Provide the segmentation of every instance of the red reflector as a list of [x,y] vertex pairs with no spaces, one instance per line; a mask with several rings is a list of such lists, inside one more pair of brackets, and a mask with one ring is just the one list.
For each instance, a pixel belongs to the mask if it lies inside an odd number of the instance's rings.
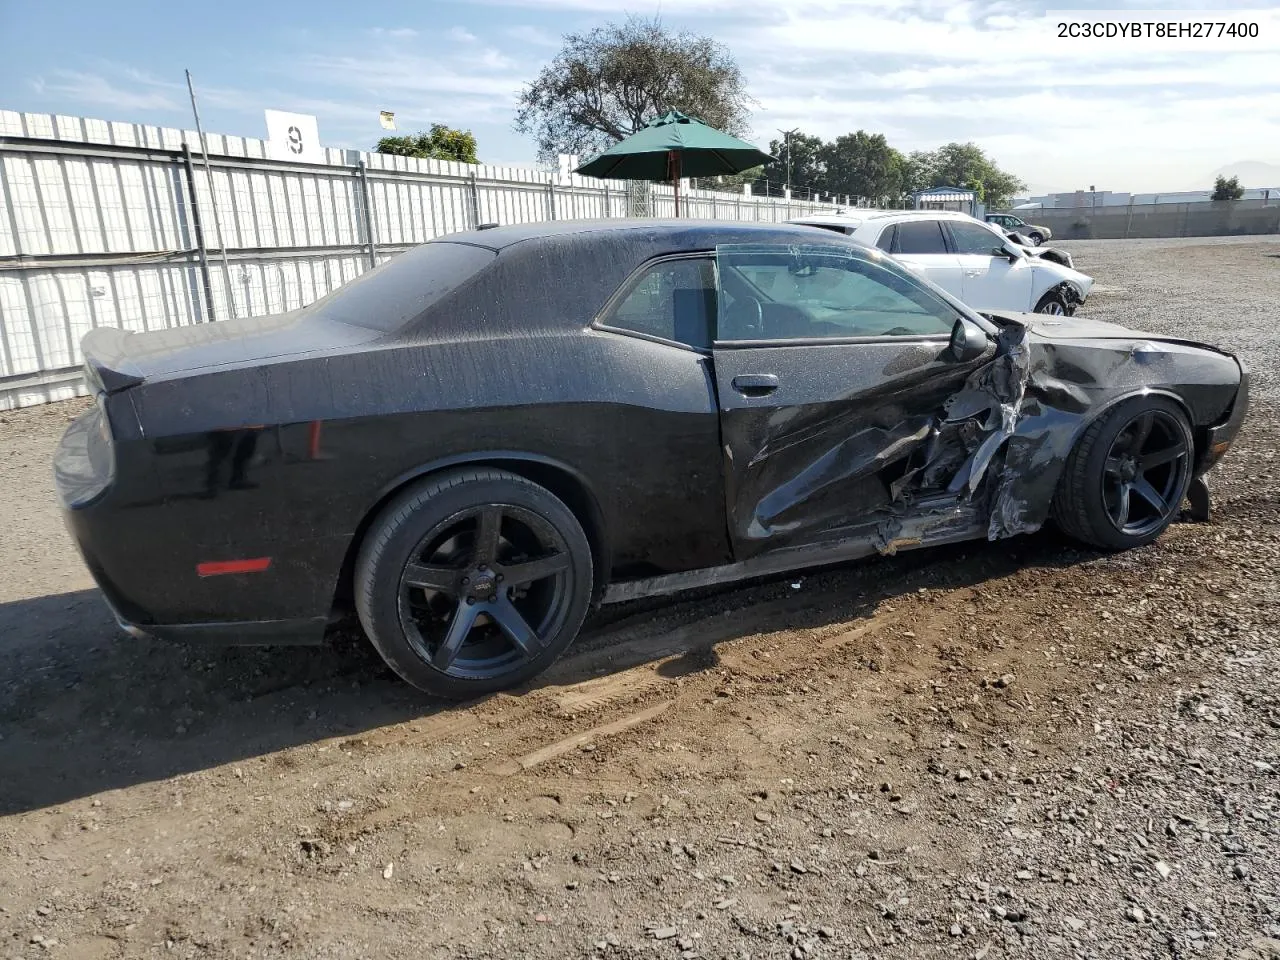
[[197,565],[197,572],[199,576],[204,577],[229,574],[263,572],[271,566],[271,557],[256,558],[240,560],[205,562]]

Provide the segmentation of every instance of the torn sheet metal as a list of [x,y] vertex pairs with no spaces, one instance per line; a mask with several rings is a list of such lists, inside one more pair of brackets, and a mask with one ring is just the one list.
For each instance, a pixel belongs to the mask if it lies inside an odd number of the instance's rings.
[[[749,437],[754,449],[737,488],[736,544],[757,553],[769,545],[841,537],[864,537],[880,553],[973,537],[1000,539],[1037,530],[1045,523],[1065,462],[1082,430],[1110,404],[1148,389],[1170,390],[1190,380],[1213,384],[1231,382],[1224,367],[1235,361],[1197,346],[1154,339],[1095,321],[1025,315],[1002,319],[991,357],[951,380],[935,356],[903,362],[901,353],[876,389],[797,413],[797,407],[761,428],[773,434]],[[1213,423],[1225,415],[1230,389],[1183,390],[1193,423]],[[731,446],[733,420],[725,420]]]

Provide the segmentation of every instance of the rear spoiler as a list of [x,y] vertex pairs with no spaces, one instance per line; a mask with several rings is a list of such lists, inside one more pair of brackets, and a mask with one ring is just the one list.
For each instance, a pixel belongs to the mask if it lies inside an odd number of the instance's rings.
[[108,393],[115,393],[143,382],[145,376],[128,354],[127,342],[132,333],[118,328],[103,327],[92,330],[82,338],[81,345],[86,379],[93,388]]

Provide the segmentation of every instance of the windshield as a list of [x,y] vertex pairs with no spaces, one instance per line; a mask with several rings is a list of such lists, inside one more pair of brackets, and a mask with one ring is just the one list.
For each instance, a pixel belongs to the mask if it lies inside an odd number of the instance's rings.
[[496,252],[469,244],[433,241],[411,249],[353,280],[305,308],[305,312],[322,315],[327,319],[385,332],[398,330],[429,307],[476,275],[495,259]]

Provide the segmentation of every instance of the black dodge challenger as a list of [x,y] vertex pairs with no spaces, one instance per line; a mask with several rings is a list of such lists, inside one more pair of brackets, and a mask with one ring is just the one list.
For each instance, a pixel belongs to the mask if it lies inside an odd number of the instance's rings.
[[1165,530],[1187,497],[1208,509],[1202,476],[1225,453],[1246,415],[1248,376],[1236,358],[1212,347],[1079,318],[976,314],[878,251],[806,226],[640,221],[532,224],[455,234],[413,249],[294,313],[140,334],[98,328],[85,338],[86,373],[98,403],[66,431],[54,467],[67,522],[97,582],[125,628],[136,635],[267,643],[319,641],[334,612],[353,607],[375,647],[402,678],[426,690],[459,698],[518,684],[544,668],[571,643],[591,605],[970,538],[996,539],[1034,531],[1050,518],[1078,540],[1112,550],[1147,544]]

